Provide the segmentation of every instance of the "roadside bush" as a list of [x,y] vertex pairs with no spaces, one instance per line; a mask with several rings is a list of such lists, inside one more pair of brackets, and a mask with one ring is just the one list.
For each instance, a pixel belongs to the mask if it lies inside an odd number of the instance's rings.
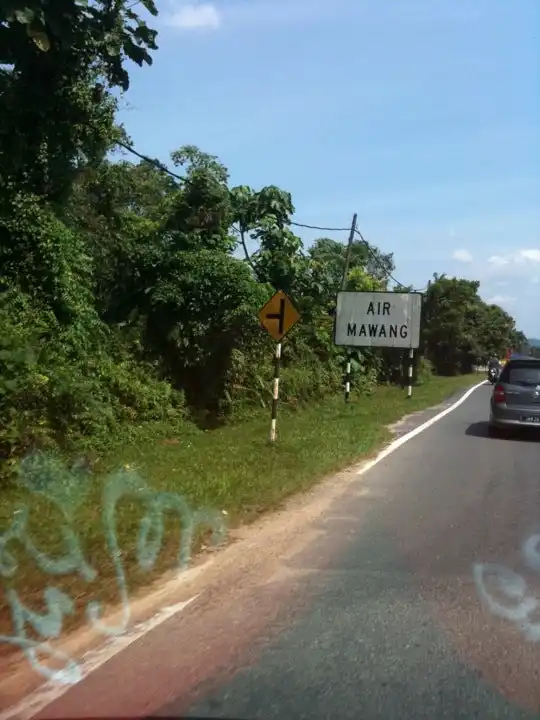
[[432,362],[428,359],[421,355],[417,362],[416,371],[416,379],[415,384],[419,386],[424,384],[428,382],[433,377],[434,373],[434,367]]
[[335,364],[322,364],[314,358],[308,362],[304,361],[289,365],[282,371],[280,383],[280,395],[283,401],[294,407],[299,404],[321,399],[331,393],[337,392],[342,384],[342,370]]
[[23,454],[33,447],[66,447],[88,436],[96,443],[103,442],[120,431],[124,422],[141,423],[156,421],[176,422],[184,416],[185,411],[183,394],[173,389],[170,384],[155,378],[150,367],[126,357],[114,356],[107,347],[95,348],[93,353],[86,351],[86,346],[90,344],[88,335],[76,323],[66,330],[59,326],[54,314],[11,286],[0,295],[0,456],[0,460]]
[[36,196],[15,191],[11,188],[2,187],[0,199],[0,286],[16,287],[35,301],[38,307],[46,307],[52,312],[59,323],[66,326],[84,319],[88,331],[90,323],[99,321],[93,307],[92,282],[92,264],[80,238],[55,216],[52,210]]
[[4,291],[0,295],[0,419],[0,460],[9,457],[13,454],[23,452],[32,443],[38,441],[45,444],[51,439],[45,411],[49,377],[43,373],[39,360],[42,345],[51,332],[54,322],[52,317],[32,306],[27,297],[14,289],[5,287]]

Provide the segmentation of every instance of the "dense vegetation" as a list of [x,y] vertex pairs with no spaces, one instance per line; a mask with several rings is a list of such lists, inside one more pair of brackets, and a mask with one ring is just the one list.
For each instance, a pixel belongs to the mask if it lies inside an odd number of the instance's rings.
[[527,347],[526,349],[529,354],[534,357],[540,358],[540,339],[534,338],[529,338],[527,342]]
[[[229,186],[227,170],[217,158],[186,144],[171,153],[171,173],[157,162],[128,155],[111,162],[110,151],[130,147],[130,138],[115,120],[117,90],[128,90],[127,61],[150,65],[157,35],[136,15],[134,3],[105,1],[48,3],[39,0],[0,2],[0,460],[13,460],[32,447],[96,447],[148,423],[163,423],[173,430],[189,421],[232,420],[247,409],[269,404],[272,343],[258,325],[257,311],[277,287],[289,293],[302,313],[302,321],[284,344],[283,401],[295,404],[338,392],[342,385],[344,353],[332,343],[332,314],[346,261],[343,243],[324,236],[306,250],[290,222],[295,210],[289,193],[272,185],[259,189]],[[480,300],[478,282],[435,275],[425,293],[421,354],[417,359],[418,375],[467,373],[473,364],[524,342],[509,314]],[[386,289],[394,266],[392,257],[358,239],[354,244],[347,285],[350,290]],[[403,358],[400,352],[387,350],[358,352],[354,356],[354,381],[358,391],[369,390],[377,382],[400,382]],[[157,14],[152,0],[141,0],[148,13]]]

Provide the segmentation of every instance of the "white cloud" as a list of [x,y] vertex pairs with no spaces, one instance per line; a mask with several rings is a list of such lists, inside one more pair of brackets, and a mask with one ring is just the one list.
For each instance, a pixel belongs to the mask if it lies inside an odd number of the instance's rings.
[[519,262],[526,260],[540,263],[540,249],[525,249],[519,251]]
[[487,304],[494,304],[499,306],[512,304],[517,299],[514,297],[502,295],[495,295],[487,300]]
[[509,260],[501,256],[492,256],[488,259],[488,263],[495,266],[503,266],[509,263]]
[[212,2],[197,0],[169,0],[170,12],[164,16],[164,24],[171,28],[185,30],[231,28],[236,32],[242,29],[252,31],[263,28],[267,31],[270,26],[283,26],[288,27],[301,25],[305,27],[306,23],[311,22],[331,21],[341,17],[338,9],[344,10],[356,17],[355,3],[350,0],[335,0],[336,8],[325,0],[291,0],[288,4],[282,0],[231,0],[218,6]]
[[[259,29],[267,31],[269,27],[283,26],[288,27],[295,26],[303,29],[320,23],[339,25],[344,22],[352,23],[373,38],[382,37],[399,40],[406,26],[415,32],[433,33],[444,29],[446,33],[450,25],[456,30],[486,16],[486,11],[481,4],[468,4],[465,10],[460,3],[450,3],[444,6],[437,5],[436,10],[431,12],[426,0],[409,0],[405,4],[383,2],[375,3],[366,0],[290,0],[228,0],[218,4],[220,26],[228,28],[234,27],[234,33],[240,28]],[[200,7],[197,0],[169,0],[170,4]],[[166,25],[188,29],[208,26],[197,25],[173,24],[167,20]],[[466,64],[467,58],[459,57],[458,62]],[[457,62],[453,57],[452,64]]]
[[464,249],[457,249],[453,254],[454,259],[465,263],[469,263],[473,261],[473,257],[470,252]]
[[487,264],[480,268],[479,277],[481,284],[482,294],[488,303],[502,307],[508,312],[517,317],[518,324],[526,329],[534,320],[528,318],[527,311],[535,294],[538,290],[538,286],[534,281],[540,279],[540,250],[524,248],[513,251],[505,252],[489,257]]
[[520,264],[526,262],[536,262],[540,263],[540,249],[531,248],[533,249],[521,249],[503,256],[499,255],[492,256],[488,259],[488,263],[495,266],[499,266],[499,267],[511,264]]
[[221,23],[221,17],[216,7],[211,3],[196,3],[188,4],[180,3],[175,5],[174,9],[166,18],[166,24],[171,27],[186,30],[193,30],[206,29],[215,30],[219,28]]

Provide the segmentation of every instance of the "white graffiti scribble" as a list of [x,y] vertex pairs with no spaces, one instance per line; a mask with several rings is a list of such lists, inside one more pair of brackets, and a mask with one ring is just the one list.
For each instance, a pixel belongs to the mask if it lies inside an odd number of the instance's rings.
[[[87,582],[96,579],[98,572],[85,559],[81,542],[76,532],[76,512],[90,489],[90,476],[80,463],[69,469],[59,459],[43,453],[34,453],[21,462],[19,481],[27,490],[44,497],[60,511],[63,522],[60,528],[63,545],[63,555],[54,558],[38,549],[29,534],[28,527],[30,511],[26,505],[17,508],[7,530],[0,534],[0,572],[12,618],[14,635],[10,636],[0,635],[0,642],[7,643],[22,650],[34,670],[47,679],[63,684],[74,684],[82,678],[81,666],[66,654],[52,647],[48,641],[61,637],[64,616],[74,613],[74,601],[58,588],[49,586],[44,590],[45,614],[35,613],[23,604],[11,584],[18,570],[17,558],[8,548],[17,542],[46,574],[60,576],[76,573]],[[179,569],[185,569],[190,561],[195,531],[200,526],[209,527],[214,545],[225,538],[226,526],[222,512],[206,510],[191,510],[186,500],[179,494],[152,491],[134,470],[123,469],[107,475],[103,484],[101,520],[108,550],[114,566],[122,612],[121,622],[115,626],[106,625],[102,620],[103,610],[100,602],[90,601],[86,607],[86,616],[95,629],[106,636],[119,635],[128,628],[130,617],[129,594],[116,529],[116,510],[118,502],[126,497],[140,501],[147,510],[140,523],[136,547],[137,559],[141,570],[150,571],[156,563],[164,538],[164,515],[171,512],[180,519],[181,528],[177,564]],[[44,641],[33,640],[27,636],[29,625]],[[63,666],[52,670],[42,661],[47,659]]]
[[[526,639],[532,642],[540,642],[540,618],[535,622],[535,615],[540,607],[540,600],[535,597],[523,577],[507,567],[492,563],[482,563],[473,565],[473,577],[481,600],[495,616],[511,621],[522,633]],[[524,561],[528,568],[540,575],[540,534],[535,534],[528,538],[521,548]]]

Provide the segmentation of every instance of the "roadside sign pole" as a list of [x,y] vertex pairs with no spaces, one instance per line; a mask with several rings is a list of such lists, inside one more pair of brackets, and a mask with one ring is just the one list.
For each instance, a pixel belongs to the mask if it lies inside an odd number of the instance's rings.
[[347,358],[346,368],[345,387],[345,402],[349,402],[350,394],[351,367],[351,360],[350,351],[348,351]]
[[410,347],[409,352],[408,378],[408,385],[407,396],[409,399],[412,395],[413,372],[414,358],[414,349]]
[[[357,219],[357,213],[354,213],[351,225],[345,262],[344,272],[343,273],[341,290],[344,291],[346,290],[352,247],[355,235]],[[350,399],[351,369],[351,350],[347,348],[346,374],[345,379],[345,392],[344,399],[347,404]]]
[[274,443],[276,439],[277,411],[279,395],[279,386],[281,359],[282,341],[287,332],[300,320],[300,315],[287,294],[279,289],[260,310],[258,314],[260,323],[276,343],[274,358],[274,370],[271,417],[270,442]]
[[277,413],[279,394],[279,382],[281,359],[281,342],[276,343],[274,362],[273,395],[272,403],[271,418],[270,442],[274,443],[276,439]]

